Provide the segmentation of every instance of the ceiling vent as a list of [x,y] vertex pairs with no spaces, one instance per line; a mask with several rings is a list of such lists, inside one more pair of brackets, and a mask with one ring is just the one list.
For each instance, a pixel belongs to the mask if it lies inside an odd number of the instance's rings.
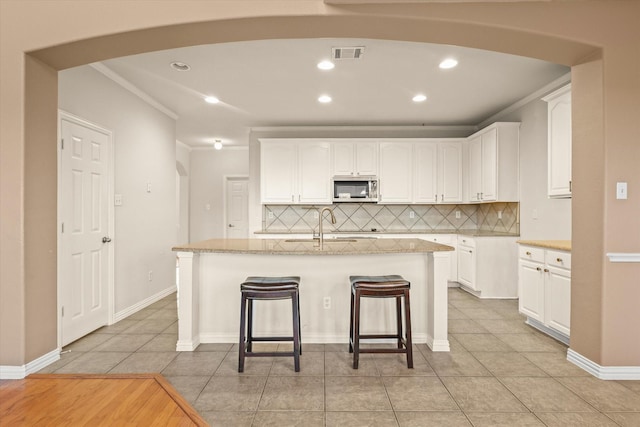
[[332,48],[332,57],[334,60],[351,59],[360,59],[364,52],[364,46],[358,46],[356,47],[336,47]]

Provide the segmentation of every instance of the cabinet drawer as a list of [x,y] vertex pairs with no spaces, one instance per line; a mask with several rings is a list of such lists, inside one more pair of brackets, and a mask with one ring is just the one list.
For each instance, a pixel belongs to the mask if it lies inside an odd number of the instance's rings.
[[519,246],[519,258],[526,260],[534,261],[542,263],[546,262],[545,261],[545,253],[544,249],[534,247],[524,246]]
[[474,248],[476,247],[476,243],[474,238],[466,236],[459,236],[458,239],[458,245],[461,246],[469,247]]
[[571,269],[571,252],[558,251],[548,250],[546,252],[546,263],[551,266],[562,268]]

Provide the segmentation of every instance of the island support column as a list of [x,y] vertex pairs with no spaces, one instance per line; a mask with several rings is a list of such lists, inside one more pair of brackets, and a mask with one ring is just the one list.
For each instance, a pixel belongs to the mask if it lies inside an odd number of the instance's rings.
[[448,288],[449,266],[449,252],[426,253],[427,261],[427,345],[435,352],[448,352],[450,349],[447,332],[448,330]]
[[178,334],[178,340],[176,346],[176,351],[194,351],[200,343],[199,322],[199,305],[200,307],[199,295],[200,257],[198,253],[190,252],[178,252],[179,267],[178,280],[178,323],[179,327]]

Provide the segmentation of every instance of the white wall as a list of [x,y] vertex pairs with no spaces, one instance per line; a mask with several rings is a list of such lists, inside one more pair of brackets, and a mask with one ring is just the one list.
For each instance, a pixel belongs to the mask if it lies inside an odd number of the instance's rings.
[[[515,111],[500,117],[495,121],[521,121],[520,132],[520,235],[522,239],[548,239],[571,240],[571,199],[549,199],[547,193],[547,103],[540,100],[534,100]],[[534,219],[534,211],[537,211],[537,219]]]
[[190,213],[190,158],[191,148],[180,142],[176,142],[176,192],[177,236],[176,240],[179,245],[190,242],[189,235],[190,223],[189,219]]
[[[115,234],[112,241],[115,246],[115,313],[120,312],[147,298],[175,285],[175,257],[171,250],[176,241],[176,211],[175,206],[176,176],[175,120],[160,112],[90,67],[86,66],[59,72],[59,108],[113,131],[115,159],[115,193],[122,195],[123,205],[115,207]],[[153,281],[148,281],[148,271],[153,271]],[[146,192],[147,183],[151,183],[151,193]]]
[[190,196],[190,241],[195,242],[208,239],[224,237],[225,225],[223,221],[224,217],[224,176],[249,176],[249,156],[247,146],[244,147],[226,147],[221,150],[207,149],[192,149],[190,160],[191,183]]

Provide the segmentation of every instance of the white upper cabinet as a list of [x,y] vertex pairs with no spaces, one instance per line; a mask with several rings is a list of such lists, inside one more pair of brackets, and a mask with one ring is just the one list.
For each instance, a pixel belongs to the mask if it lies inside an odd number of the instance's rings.
[[413,142],[406,142],[389,141],[387,142],[381,142],[379,147],[380,151],[379,198],[381,203],[411,203],[413,199]]
[[328,204],[332,203],[330,164],[330,142],[310,142],[306,141],[298,145],[298,203],[311,203]]
[[548,196],[555,198],[567,198],[571,197],[571,190],[572,158],[571,154],[572,146],[571,115],[571,84],[561,88],[543,98],[548,104]]
[[468,194],[470,202],[482,202],[491,201],[514,202],[519,201],[519,123],[497,122],[471,136],[467,140],[469,153],[468,178]]
[[330,143],[325,141],[297,139],[261,139],[261,203],[266,204],[295,204],[300,203],[331,204],[332,200],[330,184],[331,178],[331,170]]
[[438,142],[438,191],[441,203],[459,203],[463,201],[462,190],[463,186],[462,171],[462,160],[463,158],[462,141]]
[[297,195],[297,145],[290,141],[273,141],[261,140],[261,166],[260,170],[261,174],[261,199],[262,203],[294,203]]
[[333,175],[346,176],[378,176],[378,142],[362,141],[357,142],[352,139],[349,140],[333,140],[332,145],[332,169]]
[[462,202],[462,141],[451,141],[443,142],[429,141],[427,142],[416,142],[414,146],[414,157],[415,161],[414,170],[414,203],[457,203]]

